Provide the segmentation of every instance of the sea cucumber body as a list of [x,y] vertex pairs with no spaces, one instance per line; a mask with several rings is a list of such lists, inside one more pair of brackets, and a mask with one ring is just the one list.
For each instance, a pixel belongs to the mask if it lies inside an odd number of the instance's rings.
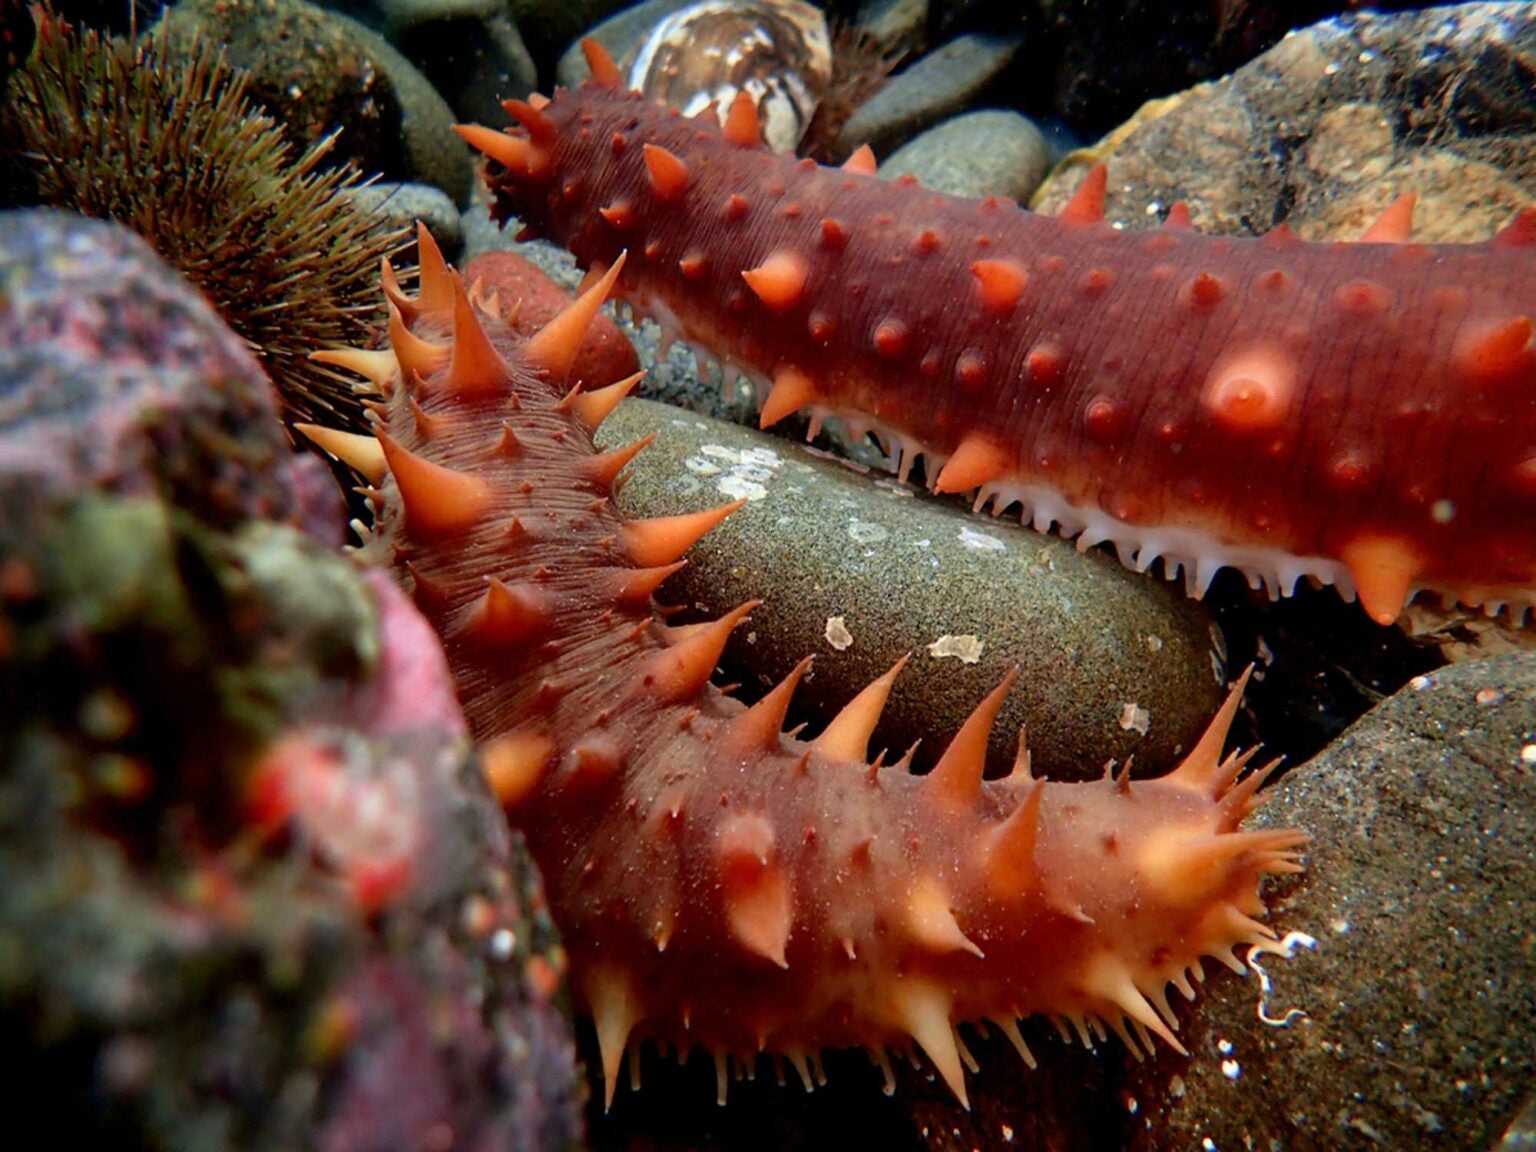
[[916,1043],[963,1101],[961,1021],[987,1021],[1016,1037],[1018,1018],[1041,1012],[1088,1037],[1112,1028],[1138,1050],[1175,1040],[1167,987],[1191,994],[1206,955],[1238,967],[1233,948],[1270,940],[1257,883],[1265,872],[1296,871],[1296,830],[1241,831],[1261,777],[1237,779],[1244,760],[1219,755],[1236,696],[1178,770],[1162,780],[1059,784],[1033,780],[1024,760],[1006,780],[982,781],[987,732],[1003,687],[983,704],[927,777],[864,760],[883,697],[877,682],[810,744],[780,732],[798,673],[750,709],[707,680],[739,611],[714,624],[670,629],[655,616],[651,596],[690,533],[623,520],[608,499],[627,455],[593,451],[594,399],[570,396],[562,373],[528,360],[526,344],[429,258],[419,299],[396,296],[395,366],[368,352],[353,357],[389,395],[380,441],[381,527],[405,583],[442,636],[461,699],[495,785],[538,860],[581,1002],[595,1016],[610,1099],[627,1049],[643,1040],[713,1052],[722,1079],[766,1053],[790,1061],[811,1084],[824,1046],[863,1046],[881,1063]]
[[[1285,592],[1303,575],[1361,590],[1374,614],[1392,616],[1410,591],[1425,586],[1471,603],[1530,605],[1536,586],[1536,223],[1528,218],[1483,244],[1303,243],[1282,230],[1259,239],[1206,236],[1185,227],[1126,233],[1093,220],[1038,216],[1001,201],[971,202],[771,154],[614,87],[591,84],[560,94],[539,113],[548,130],[531,168],[491,167],[498,212],[569,248],[583,265],[605,267],[627,251],[619,292],[713,353],[769,382],[789,378],[788,405],[845,417],[929,458],[930,477],[961,454],[948,487],[1023,506],[1026,520],[1115,543],[1123,558],[1143,569],[1160,555],[1201,591],[1219,565],[1231,564]],[[657,148],[681,163],[659,181],[650,168]]]

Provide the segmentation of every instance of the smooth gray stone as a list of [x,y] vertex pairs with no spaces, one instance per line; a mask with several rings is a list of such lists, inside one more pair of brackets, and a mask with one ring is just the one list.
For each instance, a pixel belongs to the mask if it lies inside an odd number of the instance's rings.
[[1013,522],[975,517],[955,502],[928,499],[883,474],[867,474],[792,442],[654,403],[635,400],[623,404],[600,430],[603,444],[623,445],[655,430],[659,439],[635,461],[620,501],[629,516],[665,515],[711,507],[745,495],[749,503],[689,550],[687,567],[663,586],[659,600],[689,605],[689,619],[711,617],[752,597],[766,601],[734,635],[725,663],[753,698],[811,652],[817,660],[797,698],[813,733],[867,683],[911,652],[873,744],[899,753],[921,738],[918,766],[930,765],[974,706],[1016,666],[1021,674],[992,733],[991,759],[999,773],[1011,766],[1021,725],[1027,728],[1036,771],[1059,778],[1097,777],[1111,757],[1154,771],[1167,768],[1198,737],[1222,695],[1213,673],[1213,626],[1204,608],[1153,578],[1133,574],[1105,555],[1077,553],[1071,543],[1034,533]]
[[1019,202],[1027,202],[1046,175],[1050,166],[1049,146],[1039,129],[1027,117],[1013,111],[981,110],[951,118],[915,137],[879,165],[878,174],[888,180],[904,174],[915,176],[924,187],[953,196],[975,199],[1002,195]]
[[924,56],[899,73],[847,119],[839,135],[839,146],[846,153],[866,143],[880,156],[889,153],[927,127],[970,106],[1010,62],[1023,43],[1020,37],[971,34],[955,38]]
[[[449,261],[456,260],[463,244],[463,234],[460,213],[450,197],[440,189],[431,184],[377,182],[366,187],[350,191],[346,194],[362,211],[376,216],[393,228],[410,228],[414,237],[414,224],[419,220],[425,224]],[[407,252],[396,262],[403,265],[415,262],[415,256]]]

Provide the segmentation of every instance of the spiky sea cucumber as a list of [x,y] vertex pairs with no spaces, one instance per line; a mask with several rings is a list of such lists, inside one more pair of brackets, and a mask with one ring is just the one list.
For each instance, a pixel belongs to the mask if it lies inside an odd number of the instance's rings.
[[737,101],[722,131],[711,117],[687,120],[624,89],[610,61],[591,45],[594,81],[545,101],[507,104],[520,126],[505,133],[466,127],[460,134],[488,155],[497,213],[571,249],[580,264],[601,270],[629,251],[617,293],[723,360],[772,385],[762,411],[765,426],[799,409],[880,433],[904,473],[921,453],[938,491],[976,491],[977,506],[1022,504],[1024,518],[1095,544],[1107,540],[1138,570],[1159,559],[1199,594],[1224,564],[1285,594],[1304,576],[1336,585],[1387,624],[1420,587],[1520,618],[1536,601],[1536,212],[1529,208],[1489,242],[1461,246],[1408,243],[1411,199],[1392,206],[1358,244],[1305,244],[1281,226],[1260,239],[1203,236],[1190,228],[1180,205],[1160,231],[1128,234],[1103,224],[1104,171],[1098,169],[1059,217],[1037,216],[1003,200],[958,201],[905,181],[877,181],[867,153],[838,171],[763,149],[750,101]]
[[459,692],[491,777],[542,870],[580,1000],[595,1019],[609,1101],[627,1051],[644,1041],[713,1053],[723,1098],[730,1073],[766,1055],[791,1063],[811,1086],[825,1047],[863,1047],[890,1074],[890,1053],[919,1047],[964,1103],[962,1022],[999,1027],[1031,1062],[1018,1019],[1041,1013],[1084,1037],[1116,1031],[1139,1056],[1157,1037],[1178,1048],[1168,986],[1192,998],[1204,956],[1241,968],[1232,950],[1271,939],[1257,885],[1264,873],[1298,871],[1296,829],[1239,830],[1256,806],[1264,771],[1239,778],[1247,756],[1220,756],[1238,690],[1179,769],[1161,780],[1062,784],[1033,779],[1024,749],[1007,779],[982,780],[987,733],[1008,681],[983,701],[928,776],[866,760],[866,749],[898,666],[855,698],[813,742],[780,731],[805,664],[750,708],[709,683],[727,635],[751,610],[750,602],[709,624],[669,628],[656,616],[651,598],[689,545],[735,507],[661,520],[625,521],[609,499],[637,445],[597,454],[589,434],[638,378],[579,392],[566,379],[583,331],[621,272],[622,258],[582,297],[526,342],[512,335],[490,302],[471,297],[422,230],[421,292],[411,299],[390,281],[392,351],[327,353],[327,361],[360,371],[389,397],[377,440],[311,431],[380,485],[383,531],[404,580],[443,638]]

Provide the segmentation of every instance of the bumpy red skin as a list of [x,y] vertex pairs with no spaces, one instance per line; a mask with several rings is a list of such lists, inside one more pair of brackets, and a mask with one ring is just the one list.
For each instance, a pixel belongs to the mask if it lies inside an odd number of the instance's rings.
[[[944,461],[971,434],[1000,446],[1008,464],[1000,483],[1049,486],[1080,511],[1041,515],[1116,541],[1144,567],[1158,554],[1200,569],[1201,588],[1218,563],[1234,563],[1286,591],[1303,574],[1352,588],[1371,543],[1386,543],[1389,568],[1407,589],[1426,587],[1475,603],[1531,604],[1536,582],[1536,348],[1527,323],[1536,316],[1536,221],[1494,242],[1469,245],[1303,243],[1282,232],[1260,239],[1209,237],[1184,228],[1135,233],[1029,213],[1005,202],[967,202],[738,145],[717,130],[615,87],[590,84],[560,94],[540,113],[553,130],[527,173],[490,166],[498,212],[569,248],[583,265],[606,266],[628,251],[619,291],[644,307],[663,302],[691,340],[768,378],[787,365],[810,376],[823,409],[862,416]],[[805,261],[805,290],[788,306],[769,307],[741,276],[783,251]],[[1010,260],[1028,275],[1016,307],[989,310],[972,267],[977,260]],[[659,145],[684,162],[685,188],[660,195],[648,176],[642,145]],[[1229,386],[1244,377],[1258,382],[1258,400],[1248,409]],[[1401,603],[1390,582],[1377,603]],[[1102,512],[1124,523],[1094,525]]]
[[[727,630],[667,629],[656,617],[633,533],[610,502],[614,459],[598,456],[561,379],[545,379],[524,357],[524,343],[496,320],[483,320],[501,361],[480,354],[475,370],[460,373],[458,353],[396,343],[413,370],[389,388],[382,532],[421,608],[442,635],[460,697],[489,769],[541,868],[580,996],[596,1018],[610,1094],[627,1044],[652,1038],[748,1063],[765,1050],[810,1071],[824,1046],[865,1046],[880,1060],[917,1040],[962,1100],[965,1092],[954,1024],[987,1019],[1011,1031],[1017,1018],[1039,1012],[1102,1033],[1104,1023],[1151,1046],[1145,1028],[1173,1038],[1151,1009],[1212,955],[1235,965],[1232,948],[1269,939],[1256,886],[1264,871],[1295,871],[1296,831],[1238,832],[1257,802],[1254,779],[1233,784],[1240,764],[1217,762],[1234,701],[1177,773],[1149,783],[1038,784],[1025,772],[983,783],[986,718],[969,727],[929,777],[865,764],[862,735],[809,744],[779,733],[787,692],[749,710],[707,683]],[[404,304],[416,336],[465,348],[468,309]],[[522,607],[494,621],[485,609],[495,581]],[[858,708],[855,730],[865,735],[879,709]]]

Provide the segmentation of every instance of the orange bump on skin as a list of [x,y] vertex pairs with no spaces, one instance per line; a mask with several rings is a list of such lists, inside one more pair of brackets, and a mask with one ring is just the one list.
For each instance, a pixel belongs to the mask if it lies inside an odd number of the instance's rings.
[[978,294],[984,308],[991,314],[1001,317],[1010,314],[1020,301],[1028,282],[1028,272],[1015,261],[1004,259],[984,259],[971,263],[970,270],[976,281]]
[[1341,549],[1340,556],[1352,575],[1361,604],[1374,621],[1384,626],[1392,624],[1403,610],[1413,583],[1420,569],[1420,560],[1412,544],[1399,537],[1366,533],[1353,539]]
[[1065,367],[1065,358],[1059,346],[1052,342],[1044,341],[1035,345],[1026,356],[1025,362],[1029,381],[1033,385],[1041,387],[1053,385],[1060,379]]
[[1531,316],[1520,315],[1504,321],[1472,328],[1457,339],[1453,354],[1456,364],[1465,375],[1480,383],[1501,383],[1529,370],[1533,363],[1532,337],[1533,323]]
[[1203,309],[1212,307],[1227,296],[1227,287],[1221,279],[1208,272],[1201,272],[1193,278],[1185,288],[1183,295],[1185,300],[1192,306]]
[[773,312],[786,312],[798,305],[803,297],[809,270],[806,260],[797,253],[786,249],[780,249],[772,253],[756,268],[742,271],[742,277],[755,294]]
[[1294,386],[1293,372],[1287,358],[1276,349],[1259,347],[1222,358],[1210,373],[1202,397],[1202,405],[1214,421],[1229,431],[1241,434],[1255,434],[1274,430],[1282,426],[1291,402]]
[[1360,242],[1405,244],[1410,239],[1417,195],[1410,192],[1401,195],[1389,205],[1361,236]]
[[873,150],[865,144],[859,146],[841,166],[844,171],[857,175],[872,177],[877,175],[877,163]]
[[732,102],[723,127],[723,134],[729,141],[741,147],[757,148],[762,144],[762,131],[756,103],[745,90],[739,90]]
[[646,142],[642,149],[650,185],[657,197],[664,202],[672,202],[681,198],[690,183],[691,175],[687,164],[669,150]]
[[812,403],[816,397],[815,384],[809,375],[791,366],[785,365],[776,370],[770,392],[764,403],[759,419],[759,427],[765,429]]
[[1089,225],[1101,222],[1104,217],[1104,207],[1107,188],[1107,167],[1102,164],[1096,164],[1090,170],[1059,214],[1058,219],[1071,225]]
[[1084,409],[1084,427],[1093,439],[1100,442],[1106,442],[1115,438],[1123,430],[1122,409],[1110,397],[1100,394],[1090,399]]
[[480,755],[489,786],[503,808],[515,809],[538,788],[553,757],[555,747],[553,739],[547,733],[518,729],[493,738],[481,746]]
[[820,223],[820,231],[822,246],[829,249],[840,249],[845,246],[849,238],[848,228],[840,221],[834,218],[828,217],[822,219]]
[[973,433],[962,441],[940,471],[934,482],[934,490],[939,493],[955,493],[969,491],[1006,475],[1012,461],[1012,455],[993,439]]
[[620,231],[629,229],[635,223],[635,214],[632,206],[627,200],[619,200],[610,205],[599,208],[597,213],[609,224]]
[[1391,293],[1382,285],[1373,281],[1356,279],[1342,285],[1335,291],[1335,299],[1341,310],[1347,314],[1362,317],[1379,315],[1389,310],[1392,302]]
[[968,351],[961,354],[956,361],[955,378],[962,388],[973,391],[985,384],[988,378],[988,363],[984,353]]
[[911,336],[910,329],[903,320],[893,317],[888,317],[877,324],[873,334],[873,345],[880,355],[887,358],[897,358],[904,354],[909,346]]

